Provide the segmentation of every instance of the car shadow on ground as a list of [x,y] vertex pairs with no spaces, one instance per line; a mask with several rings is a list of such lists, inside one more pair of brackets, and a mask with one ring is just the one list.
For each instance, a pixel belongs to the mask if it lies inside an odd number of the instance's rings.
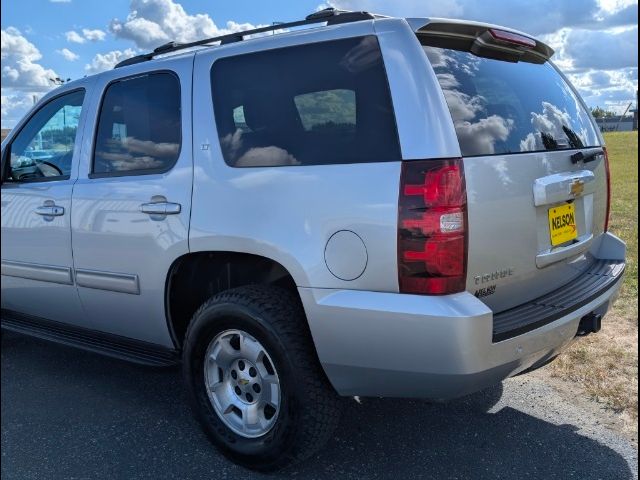
[[[192,418],[183,392],[179,369],[149,369],[3,331],[1,392],[2,428],[2,478],[134,478],[229,479],[256,478],[256,474],[228,462],[212,448]],[[629,466],[621,455],[609,447],[577,433],[577,426],[553,424],[522,412],[505,401],[505,406],[490,410],[502,396],[502,386],[446,404],[433,404],[418,400],[364,399],[362,405],[348,400],[340,429],[320,453],[308,461],[267,478],[491,478],[612,478],[619,479],[634,478]]]

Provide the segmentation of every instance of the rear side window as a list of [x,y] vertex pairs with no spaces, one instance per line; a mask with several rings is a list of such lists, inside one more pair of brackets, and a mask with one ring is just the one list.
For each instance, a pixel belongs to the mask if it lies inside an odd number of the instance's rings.
[[100,176],[153,173],[168,171],[178,159],[181,145],[181,117],[179,80],[174,74],[165,72],[144,75],[118,81],[108,86],[104,95],[98,123],[94,155],[93,174]]
[[574,93],[554,67],[548,63],[538,64],[523,62],[514,63],[476,56],[471,52],[425,46],[424,49],[434,69],[451,113],[463,156],[471,156],[553,150],[572,149],[599,146],[599,140],[589,116]]
[[211,78],[216,123],[223,156],[229,166],[240,167],[331,164],[392,161],[400,160],[400,151],[391,100],[380,50],[375,35],[278,49],[217,60],[212,67]]

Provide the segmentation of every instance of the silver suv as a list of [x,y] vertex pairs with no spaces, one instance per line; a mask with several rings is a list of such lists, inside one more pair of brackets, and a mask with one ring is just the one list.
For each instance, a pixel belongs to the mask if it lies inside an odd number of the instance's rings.
[[549,59],[554,50],[536,39],[511,29],[473,22],[423,18],[403,19],[329,9],[295,22],[184,44],[171,43],[124,62],[112,70],[66,84],[44,97],[2,144],[2,327],[144,364],[167,365],[180,362],[195,413],[213,443],[235,462],[260,470],[272,470],[308,457],[329,439],[338,422],[342,396],[421,397],[442,401],[467,394],[551,361],[577,337],[599,331],[602,318],[617,295],[625,263],[625,244],[607,230],[610,191],[607,154],[601,135],[579,95]]

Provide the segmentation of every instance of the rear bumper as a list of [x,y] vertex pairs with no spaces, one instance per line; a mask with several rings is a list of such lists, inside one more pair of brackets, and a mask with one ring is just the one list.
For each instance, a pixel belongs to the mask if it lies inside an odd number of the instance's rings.
[[444,400],[475,392],[521,372],[558,354],[575,338],[581,318],[592,313],[604,315],[618,295],[623,269],[618,269],[614,280],[588,300],[564,314],[557,311],[553,320],[534,329],[501,341],[494,339],[494,315],[488,307],[468,292],[438,297],[376,292],[299,288],[320,361],[330,381],[340,395],[396,397],[419,397]]

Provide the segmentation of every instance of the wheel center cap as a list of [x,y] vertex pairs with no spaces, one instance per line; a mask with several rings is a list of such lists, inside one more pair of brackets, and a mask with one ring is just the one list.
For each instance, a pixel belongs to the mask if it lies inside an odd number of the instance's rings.
[[[275,424],[279,416],[281,397],[279,378],[273,362],[264,348],[255,338],[240,330],[226,330],[215,337],[207,348],[204,366],[204,379],[210,401],[220,420],[235,433],[246,438],[258,438],[267,433]],[[245,353],[242,349],[248,349]]]

